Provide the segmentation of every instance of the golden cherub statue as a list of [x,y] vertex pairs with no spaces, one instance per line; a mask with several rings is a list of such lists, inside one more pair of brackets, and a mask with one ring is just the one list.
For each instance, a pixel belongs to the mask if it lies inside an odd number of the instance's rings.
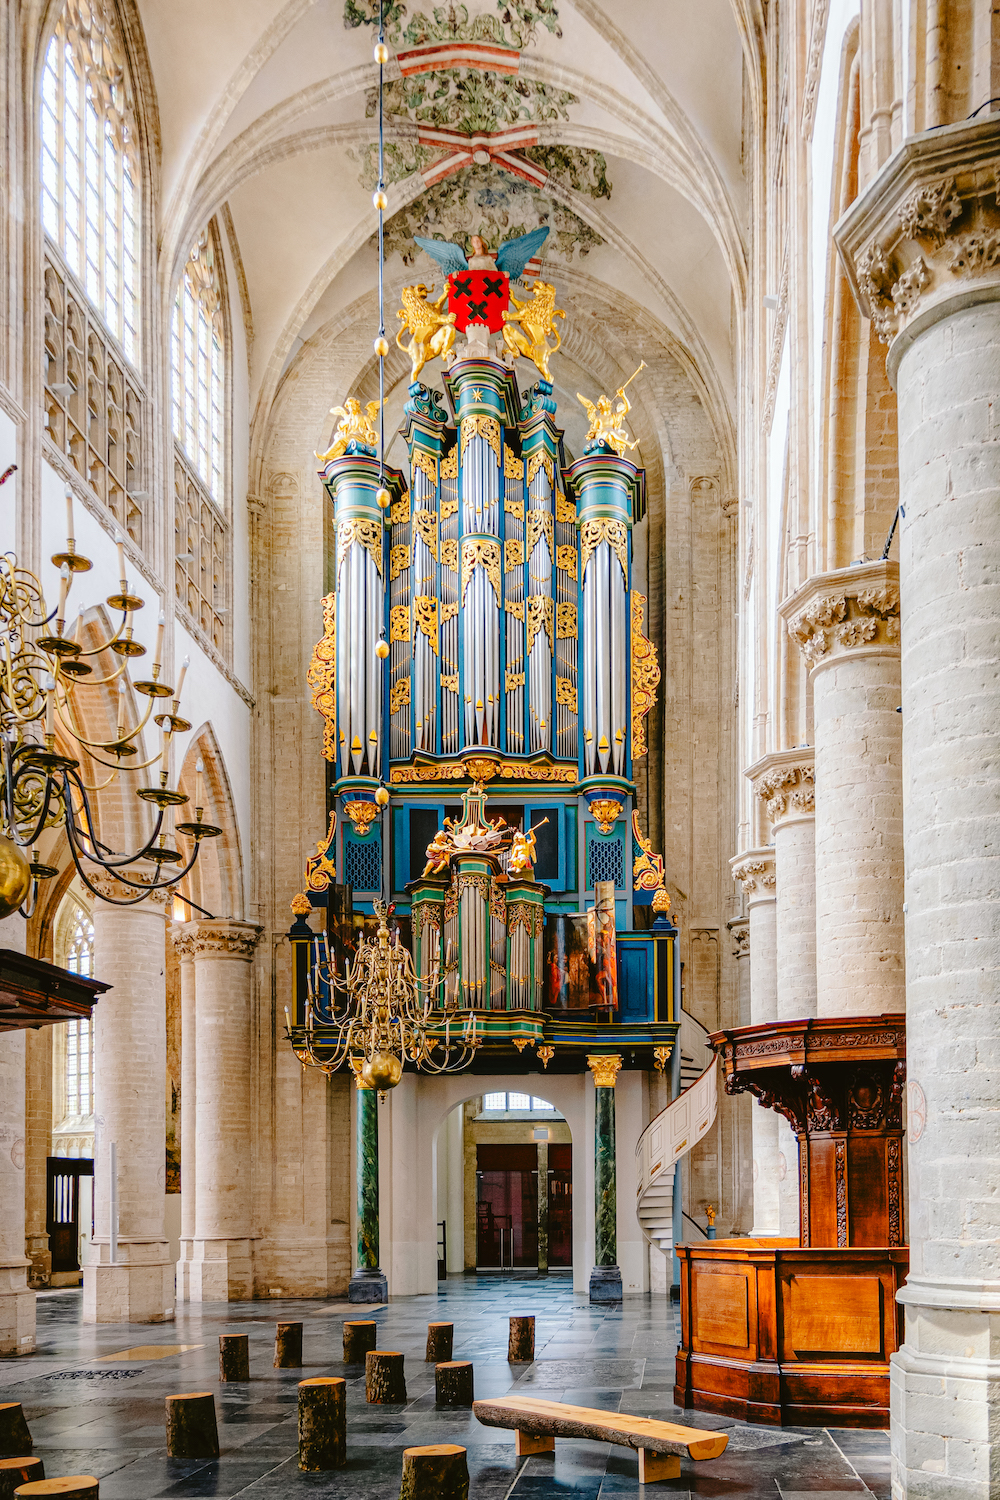
[[515,833],[508,868],[508,875],[526,874],[532,875],[537,854],[536,849],[536,834],[533,828],[526,834],[519,832]]
[[[531,299],[520,300],[511,293],[510,298],[516,312],[504,312],[503,340],[509,350],[516,356],[520,355],[532,361],[545,380],[551,380],[549,361],[551,354],[557,351],[561,344],[561,337],[554,324],[554,317],[566,318],[565,311],[555,307],[555,286],[539,279],[533,283]],[[550,334],[556,339],[554,345],[548,342]]]
[[331,407],[331,414],[340,418],[333,445],[325,454],[315,454],[316,458],[325,465],[342,456],[352,441],[377,449],[379,437],[374,421],[381,404],[379,400],[369,401],[362,412],[361,402],[356,397],[347,397],[344,405]]
[[[396,335],[396,344],[411,359],[411,383],[417,380],[425,364],[434,357],[444,358],[451,352],[456,336],[455,327],[456,313],[444,313],[443,308],[449,294],[448,285],[435,301],[428,300],[435,287],[419,283],[402,289],[403,307],[396,314],[403,325]],[[405,333],[412,335],[407,343],[402,342]]]
[[437,875],[446,872],[453,847],[451,836],[446,827],[438,830],[433,839],[426,849],[426,864],[423,872],[423,876]]
[[590,424],[585,437],[585,446],[595,443],[603,443],[613,448],[618,457],[623,457],[626,450],[636,449],[639,440],[631,440],[623,427],[624,419],[631,409],[631,405],[625,394],[625,389],[646,366],[643,360],[637,370],[616,392],[619,401],[614,406],[609,398],[603,393],[595,404],[577,392],[578,398],[587,410]]

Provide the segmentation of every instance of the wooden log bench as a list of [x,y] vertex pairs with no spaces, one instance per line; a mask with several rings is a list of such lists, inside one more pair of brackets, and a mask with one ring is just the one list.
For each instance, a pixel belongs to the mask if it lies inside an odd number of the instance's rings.
[[680,1475],[680,1454],[702,1461],[717,1458],[725,1449],[729,1439],[725,1433],[687,1427],[651,1419],[568,1405],[543,1399],[526,1397],[475,1401],[472,1412],[483,1425],[514,1430],[517,1457],[553,1451],[555,1437],[594,1439],[638,1450],[640,1484],[675,1478]]

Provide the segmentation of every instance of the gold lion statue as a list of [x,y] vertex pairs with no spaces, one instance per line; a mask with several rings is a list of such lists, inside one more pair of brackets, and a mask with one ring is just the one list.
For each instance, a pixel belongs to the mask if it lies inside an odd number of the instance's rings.
[[355,441],[365,446],[378,449],[379,434],[373,422],[381,405],[379,400],[369,401],[362,412],[361,402],[356,398],[348,396],[344,405],[331,407],[331,414],[340,417],[334,443],[325,454],[316,453],[316,458],[325,465],[342,456],[350,442]]
[[[428,300],[435,287],[420,283],[402,290],[403,307],[396,313],[403,326],[396,335],[396,344],[411,360],[411,383],[417,380],[425,364],[431,359],[449,354],[455,342],[456,313],[444,313],[442,309],[448,296],[448,286],[433,303]],[[412,335],[407,343],[402,342],[405,333]]]
[[[551,354],[557,351],[561,344],[561,337],[554,324],[554,317],[566,318],[565,311],[555,307],[555,286],[539,279],[533,283],[531,298],[521,301],[511,293],[511,300],[516,312],[504,312],[503,341],[511,352],[531,360],[544,378],[550,381],[549,361]],[[554,345],[548,342],[550,334],[556,339]]]

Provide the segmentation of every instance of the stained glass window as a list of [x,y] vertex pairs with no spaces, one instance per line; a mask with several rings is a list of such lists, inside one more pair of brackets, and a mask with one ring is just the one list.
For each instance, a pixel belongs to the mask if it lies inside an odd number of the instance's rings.
[[224,332],[222,302],[214,241],[208,229],[192,249],[179,286],[173,314],[171,345],[171,391],[174,435],[216,505],[223,506],[224,404]]
[[58,246],[89,300],[134,365],[139,361],[139,172],[136,131],[123,44],[112,0],[67,0],[46,54],[42,80],[41,133],[42,210],[44,229]]

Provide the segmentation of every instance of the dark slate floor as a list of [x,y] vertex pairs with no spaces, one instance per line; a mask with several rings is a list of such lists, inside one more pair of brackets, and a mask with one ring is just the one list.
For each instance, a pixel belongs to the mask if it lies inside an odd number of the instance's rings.
[[[674,1313],[662,1301],[636,1297],[608,1310],[592,1308],[561,1278],[521,1280],[453,1279],[435,1296],[408,1298],[373,1311],[381,1326],[380,1345],[406,1353],[407,1405],[367,1407],[362,1370],[345,1370],[341,1362],[342,1318],[372,1314],[345,1304],[273,1299],[265,1303],[182,1305],[173,1324],[83,1326],[79,1292],[45,1294],[38,1300],[39,1354],[0,1365],[0,1400],[21,1400],[48,1477],[84,1472],[99,1476],[101,1500],[155,1500],[159,1497],[336,1497],[340,1500],[397,1500],[403,1448],[441,1441],[467,1446],[472,1500],[547,1500],[560,1495],[585,1500],[622,1495],[759,1500],[837,1500],[848,1495],[890,1497],[887,1433],[753,1428],[707,1414],[677,1412],[672,1403],[675,1339]],[[665,1418],[730,1432],[729,1448],[719,1460],[695,1465],[683,1459],[680,1479],[639,1490],[636,1456],[626,1449],[591,1442],[557,1441],[556,1454],[515,1461],[512,1434],[480,1426],[470,1414],[434,1410],[433,1367],[423,1363],[426,1323],[443,1317],[455,1323],[455,1357],[474,1360],[476,1395],[504,1394],[513,1387],[577,1404]],[[296,1461],[296,1381],[319,1373],[348,1375],[348,1466],[328,1475],[300,1475]],[[222,1453],[218,1462],[168,1460],[164,1455],[164,1395],[205,1389],[215,1391]],[[244,1386],[218,1385],[217,1336],[222,1331],[246,1332],[250,1340],[252,1381]],[[272,1369],[274,1322],[299,1317],[305,1322],[303,1371]],[[536,1314],[536,1362],[527,1368],[506,1365],[507,1319],[512,1312]]]

